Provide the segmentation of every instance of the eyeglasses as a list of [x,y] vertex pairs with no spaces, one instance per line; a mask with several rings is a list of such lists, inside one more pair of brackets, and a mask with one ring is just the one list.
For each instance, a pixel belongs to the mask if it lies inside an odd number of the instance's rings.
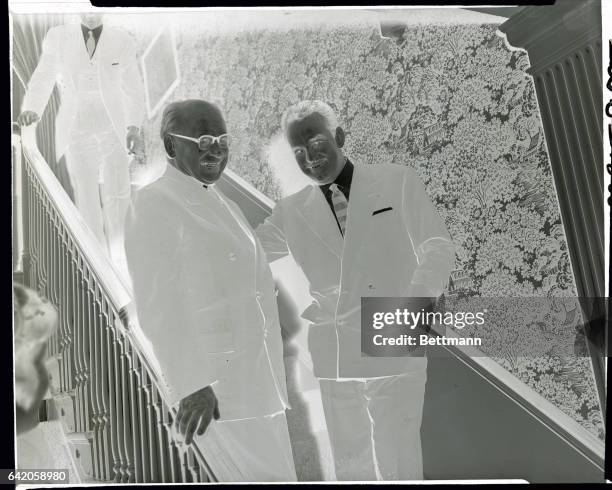
[[169,133],[170,135],[197,143],[200,150],[204,151],[209,149],[216,141],[221,149],[228,149],[229,145],[229,134],[223,134],[219,136],[203,135],[198,138],[194,138],[172,133]]

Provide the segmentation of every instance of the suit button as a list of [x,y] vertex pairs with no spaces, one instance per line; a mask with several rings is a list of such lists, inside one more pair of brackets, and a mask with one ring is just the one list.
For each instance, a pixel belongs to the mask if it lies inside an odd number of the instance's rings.
[[258,300],[262,298],[262,293],[260,291],[256,291],[256,295],[255,295]]
[[236,254],[232,252],[233,253],[229,253],[228,257],[230,261],[235,261],[237,260],[237,256]]
[[337,324],[341,326],[345,324],[345,320],[341,320],[343,319],[339,320],[338,319]]
[[369,283],[368,288],[369,290],[373,290],[376,289],[374,285],[370,284]]
[[334,290],[334,294],[339,294],[340,292],[340,288],[338,287],[337,286]]

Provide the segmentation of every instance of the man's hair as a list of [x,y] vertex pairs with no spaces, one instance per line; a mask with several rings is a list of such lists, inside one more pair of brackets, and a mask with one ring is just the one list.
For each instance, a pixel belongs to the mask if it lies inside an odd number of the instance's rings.
[[337,117],[333,109],[327,104],[320,100],[303,100],[289,107],[284,113],[281,119],[281,127],[285,135],[290,124],[304,119],[312,114],[318,114],[322,116],[326,122],[326,124],[331,133],[334,134],[338,126],[339,126]]
[[203,112],[214,114],[224,120],[221,110],[215,105],[207,101],[199,99],[186,99],[188,100],[176,101],[168,104],[163,111],[160,126],[160,137],[163,141],[169,133],[177,131],[192,114],[189,114],[190,110],[195,110],[199,109]]

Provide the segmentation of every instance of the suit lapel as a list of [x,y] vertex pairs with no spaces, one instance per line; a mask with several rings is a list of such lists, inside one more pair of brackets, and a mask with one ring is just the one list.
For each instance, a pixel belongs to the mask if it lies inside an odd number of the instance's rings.
[[70,43],[72,46],[71,50],[74,52],[75,58],[80,64],[89,62],[89,56],[87,51],[83,34],[82,29],[80,24],[76,24],[72,26],[72,33],[70,37],[74,40]]
[[342,257],[342,275],[341,282],[346,280],[353,269],[352,265],[356,259],[359,251],[368,238],[372,210],[376,208],[381,198],[380,185],[379,187],[380,174],[375,167],[355,164],[347,215],[347,224]]
[[297,211],[310,229],[333,254],[340,258],[342,253],[343,243],[343,239],[338,228],[337,223],[331,209],[319,187],[311,184],[311,188],[303,207],[296,207]]
[[210,231],[219,231],[219,228],[223,229],[230,235],[236,235],[236,230],[227,223],[227,217],[221,214],[221,206],[218,195],[211,195],[214,191],[211,189],[207,190],[203,189],[201,184],[194,179],[185,175],[168,163],[166,170],[160,179],[160,183],[187,212],[197,216],[200,226],[210,229]]
[[[98,62],[104,60],[104,55],[108,46],[107,46],[110,41],[112,41],[112,37],[110,34],[109,36],[108,27],[104,25],[101,32],[93,55],[92,60]],[[87,51],[85,50],[87,55]]]
[[236,205],[232,202],[228,201],[222,193],[216,189],[212,189],[211,192],[215,192],[221,201],[223,201],[230,215],[233,217],[234,221],[250,242],[255,249],[256,245],[255,239],[249,224],[244,220],[241,214]]

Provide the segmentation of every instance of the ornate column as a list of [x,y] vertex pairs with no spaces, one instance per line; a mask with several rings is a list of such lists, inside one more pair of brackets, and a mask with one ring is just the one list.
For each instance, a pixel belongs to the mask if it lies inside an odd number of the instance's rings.
[[553,6],[526,7],[503,23],[498,29],[506,34],[509,45],[527,50],[531,67],[526,71],[533,76],[553,174],[578,294],[585,314],[587,343],[592,361],[602,409],[605,414],[604,361],[605,313],[604,302],[600,300],[605,297],[604,216],[605,211],[602,114],[601,7],[600,0],[558,0]]

